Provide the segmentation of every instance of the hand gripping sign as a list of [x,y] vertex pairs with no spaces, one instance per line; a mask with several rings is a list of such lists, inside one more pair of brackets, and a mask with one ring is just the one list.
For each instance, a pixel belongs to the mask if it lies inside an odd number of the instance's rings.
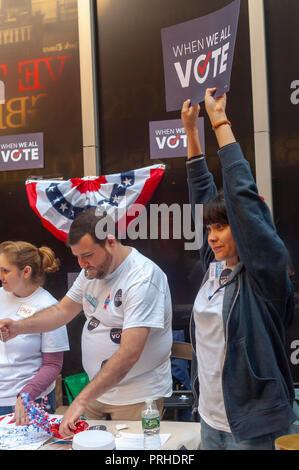
[[229,91],[234,49],[237,31],[240,4],[240,0],[235,0],[226,7],[206,16],[162,29],[161,31],[164,67],[166,100],[166,111],[180,110],[183,102],[190,97],[192,105],[203,101],[206,88],[217,88],[216,96]]

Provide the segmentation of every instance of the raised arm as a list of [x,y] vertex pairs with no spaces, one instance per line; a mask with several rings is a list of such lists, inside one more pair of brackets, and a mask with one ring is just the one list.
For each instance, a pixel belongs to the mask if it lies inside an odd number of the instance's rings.
[[226,114],[226,94],[218,98],[212,97],[216,89],[208,89],[205,98],[206,109],[212,126],[219,126],[214,130],[220,148],[218,152],[222,168],[223,186],[228,219],[234,240],[236,244],[239,257],[249,273],[258,285],[260,293],[268,299],[284,302],[290,293],[290,284],[287,277],[286,268],[286,250],[284,244],[278,235],[268,206],[259,195],[249,164],[245,158],[239,145],[236,141]]
[[197,125],[198,116],[200,111],[200,107],[198,104],[190,107],[190,98],[183,103],[181,113],[181,117],[185,130],[187,136],[188,146],[188,153],[187,158],[190,159],[191,157],[198,156],[202,154],[202,150],[201,145],[199,139]]
[[[203,204],[216,197],[217,191],[212,174],[209,172],[205,158],[202,154],[202,147],[199,138],[197,126],[197,122],[200,109],[199,105],[190,106],[190,98],[183,103],[181,113],[181,117],[187,137],[188,149],[188,159],[186,164],[187,170],[187,177],[189,192],[189,197],[194,223],[202,225],[202,220],[196,220],[196,215],[195,206],[198,204]],[[200,251],[200,255],[204,272],[214,257],[212,251],[209,246],[207,240],[207,231],[203,229],[203,243]]]
[[214,130],[218,144],[220,148],[232,143],[236,142],[234,135],[231,128],[231,124],[227,117],[226,112],[226,94],[222,95],[218,98],[214,98],[213,96],[217,88],[206,89],[205,100],[205,104],[206,110],[209,116],[212,127]]

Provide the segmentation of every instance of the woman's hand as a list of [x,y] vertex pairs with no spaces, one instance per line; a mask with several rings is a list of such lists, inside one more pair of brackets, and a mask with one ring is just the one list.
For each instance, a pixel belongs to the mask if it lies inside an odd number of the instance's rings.
[[28,424],[29,422],[29,418],[25,411],[24,405],[22,403],[21,397],[18,397],[15,407],[15,417],[14,415],[15,422],[17,426],[22,425]]
[[181,111],[181,117],[186,133],[191,132],[195,130],[197,130],[197,122],[200,110],[200,105],[198,104],[191,106],[190,105],[191,100],[187,99],[183,104]]
[[185,130],[187,136],[188,144],[188,148],[187,155],[188,159],[194,156],[201,155],[202,153],[201,145],[199,139],[197,124],[200,107],[199,103],[193,106],[190,106],[190,98],[183,103],[181,111],[181,117]]
[[217,88],[207,88],[205,95],[205,105],[207,113],[209,116],[212,126],[217,122],[224,120],[227,120],[226,111],[226,94],[221,95],[217,98],[213,98]]

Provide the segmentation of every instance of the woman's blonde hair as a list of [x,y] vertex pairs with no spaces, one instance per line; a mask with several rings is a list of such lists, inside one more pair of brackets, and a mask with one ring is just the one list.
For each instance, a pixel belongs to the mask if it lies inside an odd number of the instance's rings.
[[38,248],[32,244],[27,242],[21,241],[13,242],[15,241],[6,241],[1,243],[0,244],[0,254],[5,254],[11,263],[18,267],[19,270],[23,270],[26,266],[30,266],[32,270],[31,277],[32,281],[40,285],[44,284],[46,274],[56,272],[59,268],[59,261],[52,249],[45,246]]

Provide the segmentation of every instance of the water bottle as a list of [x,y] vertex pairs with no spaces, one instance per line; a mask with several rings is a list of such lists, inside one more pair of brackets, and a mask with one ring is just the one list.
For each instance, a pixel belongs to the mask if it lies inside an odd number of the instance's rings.
[[147,399],[145,407],[142,411],[142,425],[144,436],[144,449],[148,450],[161,449],[160,432],[160,417],[159,412],[156,406],[154,401],[151,399]]

